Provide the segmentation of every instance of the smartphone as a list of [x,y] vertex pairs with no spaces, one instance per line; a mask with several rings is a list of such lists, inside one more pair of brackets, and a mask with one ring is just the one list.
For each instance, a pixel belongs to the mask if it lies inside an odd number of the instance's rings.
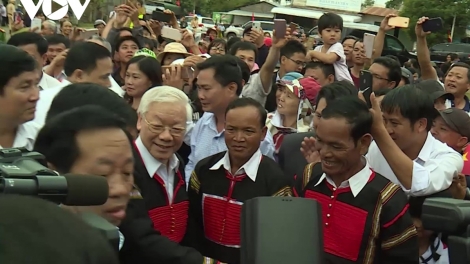
[[29,28],[33,29],[35,28],[39,29],[36,31],[40,31],[42,26],[42,20],[39,18],[34,18],[31,22],[31,27]]
[[169,14],[159,11],[153,11],[152,15],[152,19],[160,22],[169,23],[171,20],[173,15]]
[[370,71],[365,70],[361,70],[360,73],[360,86],[359,88],[362,93],[369,108],[371,108],[371,105],[370,96],[372,92],[372,87],[373,77]]
[[391,26],[401,28],[408,28],[410,19],[406,17],[390,17],[388,21],[388,25]]
[[163,38],[168,38],[177,41],[181,41],[182,39],[182,33],[177,29],[172,28],[165,26],[164,26],[161,31],[161,34]]
[[366,58],[372,58],[373,48],[375,39],[375,35],[367,33],[364,33],[363,42],[365,54]]
[[424,32],[435,32],[439,31],[443,29],[443,25],[444,23],[441,17],[436,17],[438,18],[431,18],[422,23],[422,28]]
[[261,30],[261,22],[253,22],[252,25],[252,29],[259,30],[257,31]]
[[86,30],[80,33],[80,38],[83,39],[88,39],[94,35],[98,35],[98,29],[88,29],[90,30]]
[[286,20],[284,19],[274,19],[274,27],[276,35],[276,38],[281,39],[285,37],[287,27]]

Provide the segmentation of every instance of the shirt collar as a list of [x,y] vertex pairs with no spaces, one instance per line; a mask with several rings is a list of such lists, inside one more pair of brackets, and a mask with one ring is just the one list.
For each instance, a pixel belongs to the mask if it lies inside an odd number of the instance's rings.
[[[246,173],[249,178],[254,182],[255,182],[260,162],[262,158],[262,154],[259,148],[252,156],[243,166],[239,168],[235,175],[240,175],[238,174]],[[217,170],[221,167],[228,171],[231,171],[231,168],[229,156],[229,151],[226,151],[226,152],[223,158],[221,159],[210,168],[210,170]]]
[[[367,162],[364,168],[344,182],[342,183],[340,187],[343,187],[343,183],[345,183],[345,187],[349,186],[354,197],[356,197],[359,193],[365,186],[369,180],[371,175],[373,172],[370,168],[369,164]],[[319,181],[313,186],[317,186],[326,179],[330,184],[334,185],[334,183],[324,172]]]
[[[151,179],[152,178],[153,178],[155,173],[159,170],[161,166],[165,166],[161,162],[154,158],[144,145],[140,137],[140,136],[136,139],[135,144],[141,156],[143,162],[148,173]],[[170,159],[169,162],[170,167],[170,171],[175,171],[178,169],[179,165],[179,161],[175,154],[173,154]]]
[[430,155],[433,150],[434,142],[436,139],[432,136],[430,132],[428,132],[426,140],[418,155],[418,159],[423,160],[421,161],[425,162],[429,159]]

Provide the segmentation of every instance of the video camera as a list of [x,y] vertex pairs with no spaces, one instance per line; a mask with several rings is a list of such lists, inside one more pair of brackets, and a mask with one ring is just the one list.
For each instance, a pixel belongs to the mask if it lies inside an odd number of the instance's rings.
[[465,264],[470,263],[470,202],[466,201],[449,198],[428,198],[424,201],[421,219],[426,230],[431,230],[448,236],[449,261],[453,264]]
[[[107,202],[109,188],[106,178],[89,175],[76,175],[70,174],[62,175],[42,165],[46,164],[44,156],[37,152],[31,152],[24,148],[11,148],[7,149],[0,149],[0,194],[14,194],[36,196],[54,203],[72,206],[88,206],[101,205]],[[104,235],[114,249],[118,250],[120,238],[117,227],[97,215],[85,213],[80,215],[84,221]]]

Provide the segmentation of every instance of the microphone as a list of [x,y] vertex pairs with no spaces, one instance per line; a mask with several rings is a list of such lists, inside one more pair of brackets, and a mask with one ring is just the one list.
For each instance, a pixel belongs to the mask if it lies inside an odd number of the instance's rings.
[[105,177],[89,175],[81,175],[67,174],[63,176],[53,175],[38,175],[26,178],[22,178],[10,177],[6,178],[0,177],[0,193],[9,194],[15,194],[36,196],[40,198],[48,200],[58,204],[62,204],[72,206],[87,206],[102,205],[107,201],[109,189],[107,181]]

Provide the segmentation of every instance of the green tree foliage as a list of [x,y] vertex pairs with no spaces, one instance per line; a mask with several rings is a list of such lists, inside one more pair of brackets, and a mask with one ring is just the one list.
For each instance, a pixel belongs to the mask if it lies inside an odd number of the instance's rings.
[[386,2],[386,8],[388,8],[399,9],[403,3],[403,0],[388,0],[390,1]]
[[365,0],[362,4],[362,8],[371,7],[369,6],[374,6],[375,2],[374,0]]
[[428,45],[445,42],[447,42],[447,36],[452,27],[454,15],[456,15],[456,24],[454,32],[454,39],[465,36],[466,27],[470,24],[470,11],[468,7],[470,7],[470,0],[462,0],[458,1],[452,0],[404,0],[402,8],[399,15],[405,17],[410,17],[410,27],[406,31],[414,41],[416,38],[414,28],[417,21],[420,17],[425,16],[432,18],[441,17],[444,22],[444,28],[439,32],[433,33],[427,37]]

